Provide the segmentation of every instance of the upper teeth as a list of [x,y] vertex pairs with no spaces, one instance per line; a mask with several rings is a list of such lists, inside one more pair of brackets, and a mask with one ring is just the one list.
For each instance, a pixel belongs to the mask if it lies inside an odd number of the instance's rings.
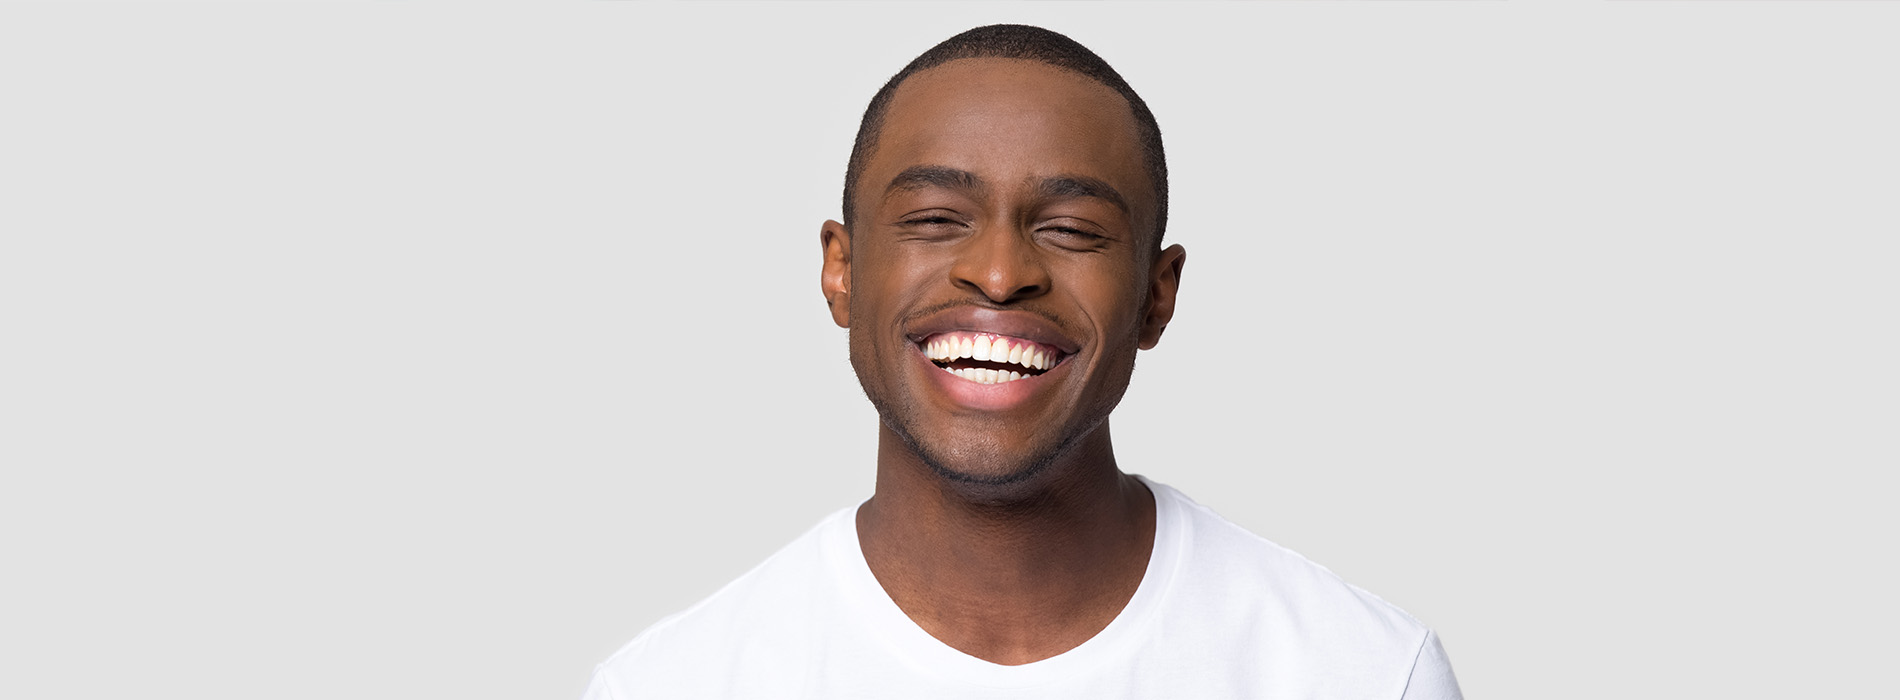
[[951,333],[937,336],[926,343],[925,354],[930,360],[953,361],[962,358],[1016,364],[1029,368],[1044,370],[1051,368],[1057,358],[1054,349],[1041,347],[1029,341],[981,333]]

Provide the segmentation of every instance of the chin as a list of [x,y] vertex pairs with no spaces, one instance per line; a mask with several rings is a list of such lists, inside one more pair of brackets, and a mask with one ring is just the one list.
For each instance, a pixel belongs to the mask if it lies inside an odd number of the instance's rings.
[[983,460],[975,464],[966,465],[934,458],[926,451],[920,451],[924,462],[940,477],[954,484],[972,486],[1009,486],[1021,484],[1031,481],[1045,469],[1049,460],[1038,460],[1013,464],[1003,464],[998,460]]
[[998,507],[1021,506],[1046,496],[1046,487],[1059,469],[1055,468],[1080,440],[1080,435],[1073,435],[1034,446],[1015,450],[1000,450],[994,445],[966,446],[962,449],[945,450],[922,444],[905,430],[895,430],[903,438],[946,488],[958,493],[965,502]]
[[[887,398],[884,387],[865,380],[865,373],[859,372],[860,383],[882,422],[945,487],[961,494],[965,501],[1001,506],[1021,503],[1039,498],[1052,478],[1062,471],[1063,458],[1084,442],[1084,438],[1105,423],[1111,403],[1094,418],[1079,425],[1067,421],[1064,428],[1003,436],[992,432],[990,421],[968,422],[924,419],[929,410],[910,391],[896,390]],[[857,353],[853,353],[853,367],[860,370]]]

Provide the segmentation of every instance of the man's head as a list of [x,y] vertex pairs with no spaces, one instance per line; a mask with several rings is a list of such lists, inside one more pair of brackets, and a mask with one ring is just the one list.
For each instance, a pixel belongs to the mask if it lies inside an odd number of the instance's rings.
[[844,225],[850,230],[856,220],[855,210],[859,179],[877,144],[891,101],[899,87],[915,74],[957,59],[982,58],[1006,58],[1033,61],[1076,72],[1114,91],[1124,99],[1135,121],[1143,158],[1156,204],[1152,246],[1158,248],[1165,231],[1168,206],[1168,185],[1166,159],[1158,123],[1143,100],[1111,66],[1092,51],[1064,35],[1043,28],[1024,25],[990,25],[965,31],[944,41],[917,57],[896,74],[873,96],[861,121],[847,168],[843,192],[842,212]]
[[851,362],[887,429],[924,463],[952,482],[991,486],[1025,483],[1068,456],[1108,451],[1105,420],[1126,389],[1137,348],[1153,347],[1171,316],[1184,250],[1157,248],[1164,218],[1165,176],[1158,132],[1145,106],[1100,59],[1065,37],[1037,28],[998,26],[969,31],[923,54],[879,92],[867,113],[849,169],[845,224],[825,223],[823,289],[837,324],[851,329]]

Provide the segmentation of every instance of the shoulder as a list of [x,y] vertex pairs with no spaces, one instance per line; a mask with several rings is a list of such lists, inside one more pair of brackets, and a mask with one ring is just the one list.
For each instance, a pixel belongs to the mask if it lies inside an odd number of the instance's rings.
[[1402,609],[1361,588],[1347,582],[1322,565],[1236,525],[1170,487],[1154,487],[1157,499],[1170,498],[1182,525],[1181,554],[1170,599],[1191,615],[1216,622],[1238,638],[1277,655],[1300,656],[1305,662],[1341,671],[1405,675],[1427,647],[1436,644],[1428,627]]
[[837,527],[850,527],[849,508],[831,515],[749,571],[705,599],[688,608],[654,623],[598,666],[585,700],[630,700],[636,697],[658,697],[705,694],[703,684],[718,684],[735,661],[755,657],[746,653],[747,649],[799,649],[799,638],[823,627],[816,623],[826,614],[821,604],[832,576],[826,565],[825,538]]

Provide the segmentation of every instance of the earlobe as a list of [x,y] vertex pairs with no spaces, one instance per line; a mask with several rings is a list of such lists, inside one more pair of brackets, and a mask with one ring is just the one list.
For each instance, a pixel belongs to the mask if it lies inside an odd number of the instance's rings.
[[821,290],[835,322],[840,328],[849,328],[850,244],[850,234],[839,222],[828,220],[821,227],[820,237],[823,256],[821,271]]
[[1150,277],[1149,302],[1142,324],[1138,346],[1144,350],[1151,349],[1157,345],[1163,332],[1173,316],[1186,255],[1184,247],[1176,244],[1156,254]]

